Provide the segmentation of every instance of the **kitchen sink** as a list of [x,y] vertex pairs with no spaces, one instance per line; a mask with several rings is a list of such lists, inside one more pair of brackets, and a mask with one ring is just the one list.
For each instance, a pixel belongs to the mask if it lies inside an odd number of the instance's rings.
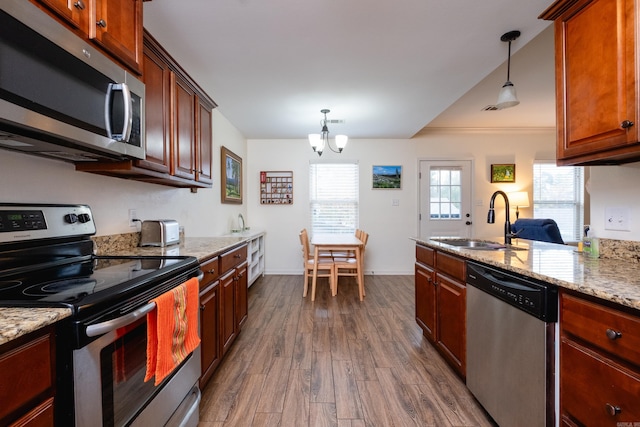
[[459,238],[461,239],[453,238],[439,239],[435,237],[434,241],[451,246],[459,247],[463,249],[482,250],[526,250],[526,248],[519,247],[511,245],[507,245],[496,242],[483,240],[469,239]]

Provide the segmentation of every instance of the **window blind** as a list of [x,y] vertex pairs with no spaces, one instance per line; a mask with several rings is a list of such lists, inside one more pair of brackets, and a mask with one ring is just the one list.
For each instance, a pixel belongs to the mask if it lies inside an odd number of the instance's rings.
[[346,234],[353,234],[358,227],[359,213],[359,168],[357,163],[311,163],[310,168],[310,201],[311,227],[313,233]]
[[584,220],[584,171],[582,167],[563,166],[559,167],[551,162],[535,162],[533,173],[533,210],[534,218],[550,218],[556,221],[564,241],[577,241],[581,239]]

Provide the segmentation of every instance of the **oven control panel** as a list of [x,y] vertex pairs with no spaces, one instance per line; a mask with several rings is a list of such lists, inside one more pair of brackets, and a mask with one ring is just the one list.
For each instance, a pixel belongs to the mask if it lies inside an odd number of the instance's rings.
[[88,205],[57,205],[49,204],[45,205],[17,204],[0,204],[0,243],[17,242],[38,239],[91,235],[95,234],[96,230],[91,211]]

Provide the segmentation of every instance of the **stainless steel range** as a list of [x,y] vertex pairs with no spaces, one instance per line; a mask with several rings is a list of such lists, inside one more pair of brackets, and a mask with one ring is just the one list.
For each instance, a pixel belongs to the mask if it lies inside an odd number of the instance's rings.
[[91,210],[87,205],[58,205],[0,204],[0,306],[45,307],[69,307],[73,315],[57,325],[57,347],[56,356],[57,382],[55,418],[56,425],[96,426],[163,425],[197,426],[200,394],[197,384],[200,373],[200,347],[196,349],[157,387],[153,381],[145,382],[147,329],[146,314],[155,308],[150,300],[201,274],[198,261],[193,257],[124,257],[96,256],[91,238],[96,229]]

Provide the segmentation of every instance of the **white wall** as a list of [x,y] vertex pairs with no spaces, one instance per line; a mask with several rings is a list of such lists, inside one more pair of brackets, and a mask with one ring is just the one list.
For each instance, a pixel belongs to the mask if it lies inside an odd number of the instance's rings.
[[[342,155],[324,152],[321,160],[358,160],[360,167],[360,227],[370,233],[365,262],[365,270],[377,274],[413,274],[414,244],[408,237],[417,236],[418,160],[462,158],[474,160],[473,196],[474,200],[473,220],[474,236],[483,237],[501,236],[505,210],[497,203],[497,221],[494,225],[485,224],[490,195],[496,190],[513,191],[524,189],[531,192],[533,159],[553,159],[555,154],[555,133],[553,129],[537,130],[436,130],[409,140],[351,140]],[[298,233],[301,228],[311,228],[308,213],[308,162],[318,159],[305,140],[249,140],[247,178],[249,182],[248,201],[249,223],[254,227],[267,229],[266,272],[273,274],[280,273],[285,274],[300,273],[301,267]],[[293,171],[294,187],[294,205],[260,205],[258,192],[259,172],[264,171]],[[371,173],[373,165],[403,165],[402,190],[372,190]],[[516,184],[491,184],[489,172],[491,163],[516,163]],[[399,200],[399,206],[392,206],[393,199]],[[526,216],[531,213],[523,209],[522,215]]]
[[4,150],[0,150],[0,202],[37,203],[83,203],[91,206],[97,226],[97,235],[109,235],[137,231],[128,226],[128,209],[136,209],[139,219],[175,219],[184,225],[186,236],[212,236],[226,233],[236,225],[238,213],[246,214],[245,205],[221,205],[220,200],[220,146],[224,145],[242,157],[246,158],[246,146],[244,138],[221,114],[214,110],[213,120],[214,158],[213,168],[214,186],[209,189],[200,189],[194,194],[188,189],[180,189],[75,171],[74,165],[67,163]]
[[[640,241],[640,162],[627,165],[617,166],[597,166],[591,167],[591,177],[587,187],[591,195],[591,228],[598,237],[622,240]],[[628,207],[630,211],[630,231],[617,231],[605,230],[605,207]]]

